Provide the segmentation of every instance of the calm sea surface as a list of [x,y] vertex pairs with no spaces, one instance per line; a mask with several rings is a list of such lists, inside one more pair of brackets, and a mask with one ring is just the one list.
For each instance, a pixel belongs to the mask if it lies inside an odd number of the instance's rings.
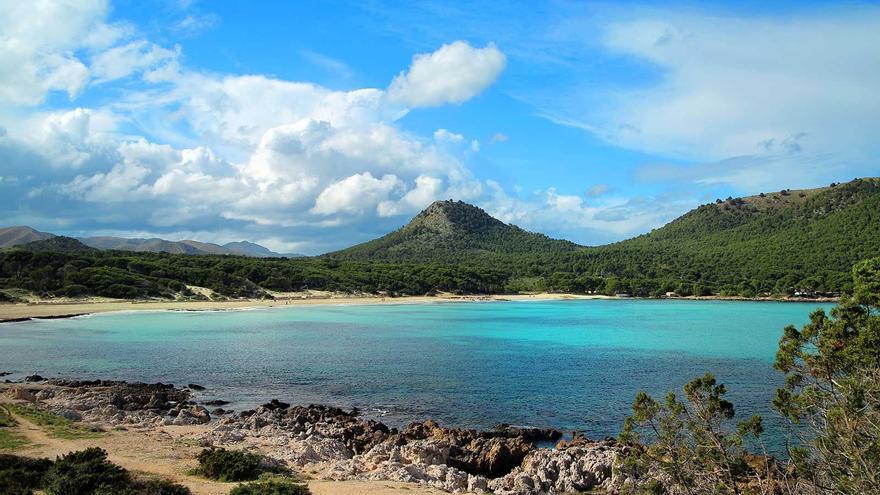
[[431,417],[449,425],[489,428],[500,422],[583,431],[594,437],[617,434],[635,394],[642,389],[658,397],[708,370],[727,385],[740,417],[763,412],[774,435],[781,431],[781,424],[767,406],[782,377],[771,368],[779,336],[787,324],[803,325],[818,303],[656,301],[638,300],[612,301],[592,300],[365,306],[322,306],[227,312],[142,312],[0,325],[0,371],[41,375],[205,385],[204,397],[229,399],[236,410],[276,398],[295,403],[322,403],[357,408],[394,426]]

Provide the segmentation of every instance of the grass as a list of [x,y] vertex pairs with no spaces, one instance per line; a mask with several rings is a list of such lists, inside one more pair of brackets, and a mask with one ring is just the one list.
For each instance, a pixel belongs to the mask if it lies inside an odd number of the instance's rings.
[[0,429],[0,451],[7,450],[13,450],[19,448],[28,444],[30,442],[16,434],[5,429]]
[[4,407],[0,406],[0,450],[13,450],[28,444],[30,442],[7,429],[17,426],[17,422],[15,421]]
[[49,412],[45,411],[29,406],[18,404],[10,404],[7,406],[11,412],[28,420],[47,431],[54,438],[69,440],[80,439],[97,438],[101,436],[103,432],[76,423],[70,420]]

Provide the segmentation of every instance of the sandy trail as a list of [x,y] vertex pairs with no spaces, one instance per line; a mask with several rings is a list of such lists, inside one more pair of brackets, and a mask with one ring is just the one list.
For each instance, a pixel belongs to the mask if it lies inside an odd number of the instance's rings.
[[[17,455],[52,458],[89,447],[100,447],[107,451],[111,461],[133,472],[160,477],[186,486],[196,495],[226,495],[237,483],[222,483],[186,474],[197,465],[195,458],[202,449],[186,438],[206,427],[190,426],[168,426],[151,432],[133,431],[111,431],[97,438],[72,440],[55,438],[46,433],[43,429],[18,415],[11,414],[18,424],[12,431],[28,440],[29,444],[11,452]],[[314,495],[395,495],[404,493],[414,495],[439,495],[447,493],[416,484],[374,481],[334,481],[308,480],[308,485]]]

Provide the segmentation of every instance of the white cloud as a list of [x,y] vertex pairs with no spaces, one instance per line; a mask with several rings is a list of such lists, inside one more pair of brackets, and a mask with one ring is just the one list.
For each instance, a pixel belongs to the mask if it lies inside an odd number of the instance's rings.
[[373,177],[371,173],[365,172],[360,174],[353,175],[330,185],[319,194],[311,211],[318,214],[328,215],[342,212],[356,214],[362,214],[386,199],[392,191],[402,186],[401,181],[394,175],[385,175],[379,179]]
[[441,142],[459,143],[463,141],[464,137],[463,135],[451,132],[445,129],[440,128],[434,132],[434,137],[436,141]]
[[500,133],[496,133],[491,137],[490,142],[491,144],[500,143],[506,142],[509,141],[509,137],[505,134],[498,132]]
[[876,136],[880,134],[880,65],[871,62],[880,56],[880,9],[872,7],[858,7],[839,11],[781,17],[741,17],[653,11],[637,13],[632,18],[607,25],[604,41],[606,49],[651,64],[660,71],[660,80],[630,91],[618,91],[604,95],[607,104],[585,108],[576,101],[565,103],[577,115],[563,111],[559,113],[610,141],[629,148],[695,160],[716,160],[766,151],[766,143],[793,143],[805,153],[833,153],[850,160],[864,156],[867,150],[880,151]]
[[446,44],[433,53],[415,55],[408,71],[400,73],[392,82],[388,90],[389,98],[412,108],[437,106],[450,103],[461,103],[472,98],[494,83],[506,65],[506,56],[492,43],[483,48],[475,48],[463,41],[456,41],[450,44]]
[[489,180],[487,184],[490,195],[484,200],[483,205],[487,212],[508,223],[513,223],[529,230],[560,236],[581,243],[607,242],[640,233],[648,229],[668,222],[699,202],[688,198],[672,198],[664,196],[628,198],[620,197],[608,197],[601,200],[560,193],[554,188],[535,191],[532,196],[524,199],[510,195],[496,182]]
[[179,52],[179,47],[174,50],[169,50],[143,40],[138,40],[109,49],[100,53],[91,60],[91,72],[98,83],[123,78],[136,72],[152,70],[163,70],[166,65],[175,63]]

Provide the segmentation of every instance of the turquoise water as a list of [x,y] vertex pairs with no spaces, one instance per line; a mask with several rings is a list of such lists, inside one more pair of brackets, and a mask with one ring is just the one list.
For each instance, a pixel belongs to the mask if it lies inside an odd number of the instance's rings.
[[802,325],[820,304],[716,301],[589,300],[364,306],[321,306],[226,312],[142,312],[0,325],[0,370],[25,374],[202,384],[209,387],[204,396],[236,401],[230,407],[242,409],[275,397],[295,403],[323,403],[357,408],[394,426],[432,417],[450,425],[487,428],[501,422],[583,431],[594,437],[617,434],[636,392],[644,389],[658,397],[708,370],[727,386],[740,414],[765,413],[771,430],[782,425],[766,407],[782,377],[771,368],[777,344],[786,324]]

